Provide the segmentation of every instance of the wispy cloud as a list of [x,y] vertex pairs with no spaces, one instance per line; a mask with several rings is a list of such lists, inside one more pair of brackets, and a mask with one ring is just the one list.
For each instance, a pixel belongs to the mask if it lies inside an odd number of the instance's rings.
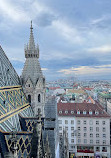
[[80,34],[78,30],[77,31],[76,27],[72,27],[61,19],[57,19],[59,20],[54,20],[52,23],[52,25],[57,32],[61,35],[68,41],[74,44],[78,44],[76,43],[80,44],[83,43],[84,39]]
[[67,69],[62,69],[57,72],[62,73],[65,75],[75,75],[73,74],[80,75],[84,75],[82,76],[87,75],[93,75],[97,74],[95,75],[109,74],[111,71],[111,65],[104,65],[100,66],[91,67],[87,66],[81,66],[77,68],[72,68],[74,67]]
[[18,21],[25,21],[29,19],[29,18],[26,13],[25,13],[23,9],[22,9],[16,5],[14,5],[11,1],[5,0],[1,0],[0,3],[0,14],[2,14],[2,16],[6,18],[10,18],[12,20],[17,22]]
[[95,25],[100,23],[107,19],[109,17],[105,16],[102,16],[102,17],[94,19],[90,22],[91,25]]
[[110,53],[111,51],[111,46],[109,45],[106,45],[97,47],[89,48],[88,50],[89,52],[96,53]]
[[41,68],[42,71],[48,71],[48,68]]

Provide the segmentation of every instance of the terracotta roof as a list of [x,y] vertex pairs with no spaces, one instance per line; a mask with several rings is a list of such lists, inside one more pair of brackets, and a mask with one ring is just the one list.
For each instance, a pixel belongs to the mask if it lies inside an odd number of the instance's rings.
[[91,88],[87,87],[82,89],[90,91],[95,88]]
[[86,94],[86,92],[84,90],[80,89],[69,89],[68,88],[67,93],[77,93],[82,94]]
[[[61,116],[68,116],[83,117],[111,117],[107,112],[105,112],[103,107],[97,103],[96,104],[90,103],[61,103],[60,101],[57,105],[58,115]],[[96,111],[100,112],[97,114],[95,114],[95,110]],[[80,114],[77,114],[77,111],[80,111]],[[83,114],[83,111],[86,111],[86,114]],[[89,111],[92,111],[92,114],[89,114]],[[61,111],[63,112],[60,112]]]
[[53,90],[60,89],[60,87],[49,87],[50,90]]

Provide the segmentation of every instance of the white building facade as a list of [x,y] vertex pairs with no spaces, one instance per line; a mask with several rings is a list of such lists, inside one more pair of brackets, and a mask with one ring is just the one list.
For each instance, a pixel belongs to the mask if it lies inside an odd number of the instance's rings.
[[75,156],[79,158],[92,158],[96,156],[100,157],[101,158],[109,158],[110,156],[110,117],[102,108],[102,107],[96,104],[92,104],[90,103],[86,104],[80,103],[77,104],[73,103],[58,103],[58,111],[59,129],[59,133],[61,136],[64,128],[66,130],[68,135],[69,147],[70,157],[73,156]]

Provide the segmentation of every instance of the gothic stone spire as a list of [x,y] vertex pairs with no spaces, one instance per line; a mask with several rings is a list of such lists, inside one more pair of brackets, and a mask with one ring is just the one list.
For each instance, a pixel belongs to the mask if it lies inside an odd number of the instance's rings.
[[30,32],[29,45],[29,50],[34,50],[35,48],[34,38],[33,33],[32,20],[31,23]]
[[28,43],[25,47],[25,57],[28,58],[39,58],[39,48],[38,43],[36,47],[35,45],[33,33],[32,20],[31,22],[30,32],[29,45]]

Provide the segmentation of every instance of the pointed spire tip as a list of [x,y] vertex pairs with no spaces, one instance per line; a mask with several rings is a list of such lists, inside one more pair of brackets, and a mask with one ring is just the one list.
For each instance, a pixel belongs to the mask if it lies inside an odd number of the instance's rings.
[[31,21],[31,25],[30,29],[33,29],[32,24],[32,19]]

